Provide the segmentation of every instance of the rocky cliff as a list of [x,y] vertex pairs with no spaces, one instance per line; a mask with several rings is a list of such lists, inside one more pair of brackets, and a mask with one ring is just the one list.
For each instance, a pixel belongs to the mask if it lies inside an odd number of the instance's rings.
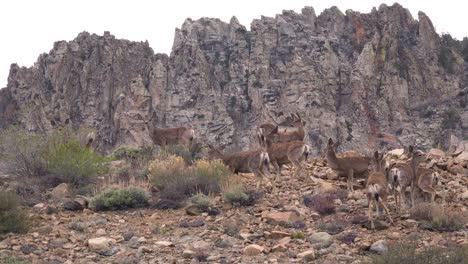
[[81,33],[71,42],[59,41],[48,54],[42,54],[33,67],[25,68],[12,64],[7,88],[0,91],[0,128],[16,121],[33,130],[49,130],[64,124],[95,127],[100,148],[104,149],[123,144],[150,144],[148,126],[168,127],[191,124],[197,129],[197,136],[208,142],[233,148],[247,148],[255,143],[253,132],[258,125],[265,122],[281,121],[283,113],[299,112],[307,122],[306,140],[317,150],[323,147],[327,137],[338,137],[344,148],[358,148],[369,149],[400,141],[427,146],[443,142],[449,133],[462,137],[468,135],[468,70],[461,43],[448,36],[438,36],[428,16],[420,12],[416,21],[403,6],[396,4],[392,6],[383,5],[365,14],[349,10],[343,13],[336,7],[327,9],[317,16],[313,8],[307,6],[299,13],[284,11],[275,17],[262,17],[253,21],[250,32],[233,17],[229,23],[210,18],[195,20],[188,19],[176,31],[171,55],[154,54],[148,43],[134,42],[118,39],[106,32],[103,36]]

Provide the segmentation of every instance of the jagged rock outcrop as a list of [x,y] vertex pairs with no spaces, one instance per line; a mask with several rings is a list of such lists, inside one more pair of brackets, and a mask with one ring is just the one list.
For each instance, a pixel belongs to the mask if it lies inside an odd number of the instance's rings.
[[298,111],[307,122],[306,140],[319,151],[328,137],[337,137],[345,148],[371,149],[386,144],[396,144],[398,139],[406,143],[415,143],[426,147],[439,143],[445,144],[448,134],[467,135],[468,74],[467,67],[456,40],[438,36],[428,16],[420,12],[416,21],[407,9],[396,4],[392,6],[383,5],[367,14],[347,10],[344,14],[336,6],[326,10],[317,17],[312,7],[305,7],[300,14],[293,11],[284,11],[274,18],[262,17],[253,21],[250,32],[233,17],[229,23],[209,18],[195,20],[187,19],[176,32],[171,55],[154,54],[148,44],[117,39],[106,32],[103,37],[82,32],[75,40],[56,42],[50,53],[41,55],[33,68],[21,68],[13,64],[10,71],[7,88],[0,91],[0,121],[11,124],[13,116],[30,130],[50,130],[60,125],[89,126],[96,129],[99,146],[104,149],[121,144],[150,145],[148,126],[170,127],[190,123],[196,128],[198,137],[214,144],[229,145],[233,148],[245,148],[256,144],[252,133],[259,124],[281,120],[283,114]]

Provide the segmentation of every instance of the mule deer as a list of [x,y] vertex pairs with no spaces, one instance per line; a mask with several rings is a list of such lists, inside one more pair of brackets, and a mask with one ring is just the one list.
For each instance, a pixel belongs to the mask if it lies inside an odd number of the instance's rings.
[[377,150],[372,158],[372,162],[373,169],[370,173],[367,179],[366,186],[366,193],[368,201],[368,217],[371,224],[371,229],[375,229],[374,220],[372,214],[372,208],[374,203],[376,207],[376,214],[379,218],[379,203],[383,207],[391,223],[393,224],[393,221],[390,215],[387,205],[387,195],[388,197],[387,187],[388,185],[386,176],[384,173],[384,166],[385,160],[383,159],[384,153],[379,154]]
[[257,180],[257,190],[261,186],[264,177],[269,177],[270,175],[268,169],[270,163],[270,159],[268,153],[262,149],[236,152],[228,154],[224,154],[218,149],[209,144],[208,143],[209,150],[208,155],[210,159],[219,159],[235,173],[252,173],[256,176]]
[[278,143],[274,144],[269,138],[266,138],[261,135],[258,136],[261,145],[265,148],[269,155],[271,164],[273,165],[276,174],[275,181],[277,181],[281,175],[281,167],[286,164],[293,164],[296,172],[298,171],[303,172],[306,167],[305,163],[312,152],[312,150],[310,146],[301,141],[297,141]]
[[410,198],[411,200],[411,207],[415,206],[414,205],[414,196],[416,181],[416,173],[419,164],[422,160],[424,156],[422,152],[414,150],[414,146],[408,146],[408,154],[410,158],[406,162],[402,162],[391,164],[388,170],[388,179],[394,193],[396,206],[398,211],[401,211],[402,203],[403,201],[403,206],[405,206],[405,191],[408,186],[412,187],[411,188]]
[[[294,132],[299,130],[299,126],[303,126],[306,124],[305,123],[301,118],[297,112],[296,114],[292,114],[288,117],[282,122],[276,125],[270,124],[269,123],[263,124],[259,127],[259,131],[265,135],[272,134],[273,130],[277,129],[277,133],[289,133]],[[301,139],[304,137],[303,135]]]
[[434,187],[434,183],[436,185],[439,180],[439,176],[437,172],[431,169],[419,167],[418,169],[417,167],[416,183],[417,187],[423,191],[425,193],[429,194],[430,196],[430,201],[432,204],[435,200],[435,197],[437,193]]
[[338,157],[335,151],[336,145],[330,137],[327,144],[326,158],[328,166],[337,172],[338,176],[347,176],[347,189],[350,191],[354,191],[353,184],[354,180],[354,176],[361,176],[365,175],[368,171],[369,162],[369,158],[365,156],[361,156],[353,155]]
[[192,142],[195,136],[195,132],[193,128],[187,127],[176,127],[172,128],[152,128],[150,136],[155,144],[164,147],[168,145],[177,145],[179,144],[188,147]]

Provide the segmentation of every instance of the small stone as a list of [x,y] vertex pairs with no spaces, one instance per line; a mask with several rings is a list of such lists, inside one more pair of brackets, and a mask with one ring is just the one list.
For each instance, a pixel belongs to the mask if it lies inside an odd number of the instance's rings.
[[98,251],[103,251],[110,250],[110,246],[113,241],[112,239],[105,237],[100,237],[96,238],[93,238],[88,240],[88,246],[91,250]]
[[129,241],[128,245],[130,248],[137,249],[140,245],[140,243],[138,241],[138,237],[132,237]]
[[134,232],[132,231],[126,231],[123,235],[123,237],[125,241],[129,241],[134,235]]
[[290,235],[290,234],[285,232],[279,231],[272,231],[271,233],[267,235],[268,238],[275,239],[280,239],[285,237],[289,237]]
[[329,247],[332,243],[333,241],[333,237],[329,234],[325,232],[319,232],[311,235],[308,240],[312,245],[314,249],[320,249]]
[[273,247],[271,251],[274,252],[286,252],[288,248],[287,247],[285,244],[278,244],[274,246]]
[[158,241],[154,243],[159,246],[170,247],[175,247],[175,244],[169,241]]
[[149,248],[144,246],[140,246],[137,251],[138,251],[138,253],[142,254],[146,253],[150,253],[154,251],[153,250]]
[[62,183],[52,189],[51,194],[52,198],[58,200],[64,199],[70,195],[68,189],[69,189],[67,184],[66,183]]
[[101,236],[105,236],[106,235],[106,231],[103,229],[99,229],[96,231],[96,235]]
[[265,217],[267,221],[272,222],[278,224],[288,224],[296,222],[301,220],[300,215],[298,212],[294,211],[289,211],[287,212],[272,212],[268,213]]
[[83,205],[78,202],[74,200],[67,200],[62,204],[63,209],[70,211],[82,211],[84,209]]
[[184,250],[182,254],[183,258],[188,259],[192,259],[195,255],[196,253],[194,251],[186,249],[187,250]]
[[297,258],[303,259],[303,260],[307,262],[311,261],[315,259],[315,251],[313,250],[307,250],[307,251],[297,254]]
[[388,246],[386,241],[384,240],[379,240],[375,242],[370,246],[370,251],[375,253],[382,254],[388,251]]
[[27,255],[37,250],[38,249],[36,245],[32,244],[25,244],[20,247],[21,252],[26,255]]
[[468,190],[467,190],[461,194],[461,199],[464,200],[468,200]]
[[244,248],[244,254],[248,256],[253,256],[261,254],[265,249],[264,248],[264,247],[254,244],[250,245],[249,245]]

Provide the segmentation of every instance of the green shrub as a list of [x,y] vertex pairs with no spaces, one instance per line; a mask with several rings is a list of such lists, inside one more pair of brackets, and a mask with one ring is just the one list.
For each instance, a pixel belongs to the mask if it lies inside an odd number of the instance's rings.
[[6,162],[12,173],[22,176],[42,176],[46,180],[54,180],[53,184],[64,182],[71,184],[75,188],[83,186],[91,182],[94,177],[104,172],[106,159],[99,154],[79,144],[79,132],[74,132],[70,129],[65,128],[50,134],[45,134],[28,132],[18,127],[12,127],[8,129],[0,132],[0,159]]
[[205,211],[212,207],[213,205],[212,201],[210,197],[202,193],[199,193],[191,197],[191,201],[196,207],[202,211]]
[[113,188],[102,192],[92,199],[91,203],[91,207],[98,211],[111,210],[119,210],[123,209],[144,207],[149,204],[149,199],[144,190],[137,188],[129,187],[127,188]]
[[0,257],[0,263],[5,264],[29,264],[32,263],[28,261],[14,256],[8,255],[4,254],[6,255],[1,254]]
[[15,233],[22,233],[27,231],[28,227],[28,219],[27,215],[17,208],[18,204],[18,199],[17,195],[12,192],[6,191],[0,191],[0,234],[12,232]]
[[152,147],[148,147],[138,148],[127,146],[121,146],[114,151],[111,156],[115,159],[135,160],[138,159],[148,159],[152,157],[153,153],[153,149]]
[[249,197],[246,192],[246,190],[243,186],[239,185],[234,185],[229,188],[229,189],[225,191],[224,195],[224,200],[228,203],[236,205],[240,205],[244,204],[248,201]]
[[291,237],[295,239],[305,239],[305,235],[304,232],[300,231],[295,231],[291,233]]
[[77,139],[72,139],[66,142],[54,144],[51,145],[45,155],[45,159],[47,163],[47,169],[50,174],[61,182],[69,183],[74,187],[84,186],[92,182],[95,177],[105,172],[105,158],[92,150],[82,146],[81,147]]
[[372,256],[370,261],[363,263],[382,264],[400,264],[404,263],[419,264],[456,264],[465,263],[468,258],[468,247],[456,246],[451,246],[447,248],[426,248],[421,251],[416,250],[417,248],[414,243],[408,242],[410,243],[401,243],[389,248],[389,251],[381,255],[376,255]]

